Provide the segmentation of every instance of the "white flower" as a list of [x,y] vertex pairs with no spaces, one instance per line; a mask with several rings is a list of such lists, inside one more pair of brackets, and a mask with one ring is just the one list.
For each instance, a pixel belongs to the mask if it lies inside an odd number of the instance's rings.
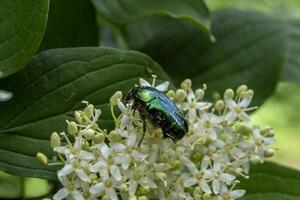
[[250,105],[252,98],[248,96],[246,96],[241,101],[237,103],[232,99],[225,99],[225,103],[229,106],[230,110],[230,112],[228,112],[225,118],[226,118],[226,121],[230,123],[236,119],[237,117],[242,120],[246,122],[250,122],[251,120],[246,111],[253,110],[253,108],[246,108]]
[[117,162],[121,164],[122,168],[126,170],[129,166],[132,159],[132,158],[135,159],[141,160],[145,158],[145,155],[136,150],[137,144],[137,137],[136,133],[131,133],[127,139],[126,140],[126,144],[116,143],[111,144],[111,148],[117,152],[119,152],[115,159]]
[[206,175],[209,171],[206,168],[209,166],[207,165],[203,165],[200,170],[196,167],[194,163],[188,159],[187,159],[183,157],[182,160],[183,163],[187,166],[191,173],[191,176],[187,176],[183,175],[184,182],[183,183],[184,187],[190,187],[197,184],[203,191],[207,193],[211,193],[211,190],[207,182],[208,182],[210,177]]
[[232,159],[237,160],[242,159],[245,155],[245,154],[241,149],[236,146],[236,141],[232,138],[228,137],[225,141],[219,139],[213,142],[214,145],[218,147],[221,151],[220,155],[221,153],[224,162],[227,163],[231,161]]
[[231,174],[227,173],[225,173],[221,167],[220,163],[214,161],[213,168],[206,171],[206,175],[208,179],[212,181],[212,189],[215,194],[219,194],[221,189],[221,187],[224,183],[226,184],[230,184],[235,178],[235,176]]
[[245,194],[245,190],[228,190],[228,188],[224,185],[222,185],[220,193],[220,195],[212,199],[215,200],[232,200],[237,199],[241,197]]
[[114,187],[115,187],[115,182],[109,177],[108,173],[103,173],[101,176],[101,182],[98,183],[90,187],[90,193],[95,195],[98,196],[102,196],[104,192],[111,200],[118,200],[118,197]]
[[104,173],[105,174],[109,171],[115,180],[120,181],[122,180],[122,177],[118,165],[117,167],[116,159],[112,157],[113,151],[111,148],[109,148],[107,144],[104,143],[100,145],[100,148],[101,156],[95,164],[91,166],[90,170],[93,172],[99,172],[100,174],[100,175]]
[[73,199],[78,200],[84,200],[84,198],[81,193],[77,190],[79,186],[77,183],[77,182],[72,181],[71,183],[67,178],[63,176],[63,177],[58,176],[58,177],[60,181],[64,187],[57,192],[53,197],[54,200],[60,200],[65,199],[68,195],[72,196]]
[[155,85],[156,76],[153,76],[153,81],[151,85],[148,81],[147,81],[144,79],[140,78],[139,81],[140,85],[143,86],[147,86],[154,87],[158,90],[163,92],[167,91],[169,84],[169,82],[167,81],[160,84],[156,86]]
[[266,137],[262,135],[261,136],[260,129],[258,127],[254,127],[252,132],[253,134],[253,142],[252,140],[250,144],[253,146],[254,146],[254,151],[259,157],[262,163],[264,159],[264,150],[266,150],[268,146],[274,143],[275,142],[274,138],[270,137]]
[[123,130],[127,127],[133,127],[133,122],[136,118],[134,117],[133,112],[132,110],[128,108],[119,100],[117,104],[118,106],[118,107],[122,113],[122,116],[120,125],[120,129]]
[[194,124],[196,124],[194,131],[199,133],[206,134],[213,140],[216,140],[218,136],[218,132],[220,132],[220,125],[219,125],[222,121],[222,119],[212,113],[200,112],[200,115],[201,121]]
[[208,109],[212,104],[211,103],[201,102],[197,101],[200,99],[198,98],[196,98],[194,93],[192,89],[189,89],[188,91],[187,98],[187,102],[183,102],[182,105],[182,109],[185,111],[187,111],[187,117],[189,122],[191,123],[195,122],[195,121],[197,117],[197,111]]
[[129,195],[132,196],[135,194],[138,186],[139,185],[143,186],[145,188],[157,188],[157,185],[148,177],[148,173],[146,172],[147,168],[146,165],[142,164],[134,168],[133,167],[129,173]]

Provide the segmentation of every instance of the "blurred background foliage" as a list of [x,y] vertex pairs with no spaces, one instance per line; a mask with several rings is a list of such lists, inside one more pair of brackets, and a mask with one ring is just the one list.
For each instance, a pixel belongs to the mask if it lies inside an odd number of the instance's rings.
[[[293,82],[287,82],[283,81],[278,83],[275,91],[260,107],[257,111],[252,114],[255,122],[262,125],[266,124],[271,126],[275,129],[277,141],[275,147],[279,149],[271,160],[300,169],[300,160],[299,151],[300,139],[299,135],[300,125],[300,113],[299,109],[300,105],[300,88],[298,76],[297,76],[288,78]],[[94,46],[98,45],[97,32],[101,28],[101,40],[105,39],[107,45],[127,48],[130,44],[132,48],[139,49],[143,44],[141,43],[124,43],[124,39],[122,35],[116,38],[112,38],[111,33],[103,27],[96,29],[88,30],[88,28],[84,28],[74,34],[72,41],[68,40],[68,36],[74,32],[76,23],[80,23],[82,26],[86,25],[84,20],[83,22],[79,16],[78,20],[69,16],[63,19],[66,21],[61,21],[61,11],[55,9],[56,7],[65,8],[69,7],[71,1],[65,0],[62,2],[53,0],[50,4],[50,8],[56,12],[50,12],[47,30],[43,40],[47,41],[41,43],[40,50],[48,49],[53,47],[76,46],[89,46]],[[207,0],[206,2],[211,12],[227,8],[229,9],[236,8],[244,10],[256,10],[281,20],[287,24],[294,24],[290,31],[291,36],[300,39],[299,23],[300,15],[300,0],[231,0],[227,1],[223,0]],[[49,182],[41,179],[20,177],[0,172],[0,199],[7,198],[17,199],[24,198],[40,198],[40,196],[46,195],[55,187]],[[79,1],[78,6],[73,8],[73,14],[80,13],[88,19],[90,23],[93,23],[95,12],[86,12],[85,8],[90,10],[91,4],[86,1]],[[297,69],[300,68],[299,62],[296,57],[294,60],[288,59],[284,62],[289,65],[297,65]],[[289,54],[297,53],[297,42],[288,45],[293,46],[293,51]],[[151,54],[151,47],[147,46],[141,50]],[[90,34],[84,41],[80,38],[81,34]],[[283,74],[283,80],[285,80],[285,76],[289,76],[293,75],[293,71],[287,75]],[[65,28],[63,24],[68,24],[67,31],[61,31]],[[105,23],[102,18],[98,16],[100,23]],[[120,31],[117,27],[113,27],[117,32]],[[268,79],[270,77],[266,76],[262,78]],[[135,34],[131,38],[136,39]],[[127,33],[131,33],[129,29]],[[131,42],[130,38],[126,38]],[[206,29],[206,27],[201,28]]]

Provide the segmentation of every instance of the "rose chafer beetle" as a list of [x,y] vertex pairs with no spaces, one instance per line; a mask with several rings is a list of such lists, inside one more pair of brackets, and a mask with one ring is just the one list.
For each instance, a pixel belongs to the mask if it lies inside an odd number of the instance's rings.
[[146,130],[145,123],[145,119],[149,120],[156,126],[162,129],[163,135],[165,138],[167,137],[171,138],[174,142],[182,138],[188,131],[188,126],[185,118],[183,114],[172,100],[162,92],[153,87],[147,86],[136,86],[130,90],[125,100],[127,103],[131,102],[133,111],[137,110],[139,111],[144,124],[144,133],[141,140],[142,141]]

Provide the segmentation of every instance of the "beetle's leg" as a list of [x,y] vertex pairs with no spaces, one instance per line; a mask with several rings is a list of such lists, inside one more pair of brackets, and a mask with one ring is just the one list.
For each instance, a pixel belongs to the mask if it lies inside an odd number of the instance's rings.
[[141,117],[143,122],[143,134],[141,139],[138,145],[140,148],[140,145],[145,135],[146,129],[146,119],[145,121],[146,116],[144,112],[140,112]]

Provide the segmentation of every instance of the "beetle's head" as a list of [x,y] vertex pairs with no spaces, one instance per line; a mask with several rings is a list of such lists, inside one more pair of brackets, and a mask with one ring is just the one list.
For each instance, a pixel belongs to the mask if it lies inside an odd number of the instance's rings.
[[137,93],[140,89],[140,87],[138,86],[135,87],[130,89],[126,97],[125,98],[125,102],[126,104],[130,104],[136,99],[136,95]]

